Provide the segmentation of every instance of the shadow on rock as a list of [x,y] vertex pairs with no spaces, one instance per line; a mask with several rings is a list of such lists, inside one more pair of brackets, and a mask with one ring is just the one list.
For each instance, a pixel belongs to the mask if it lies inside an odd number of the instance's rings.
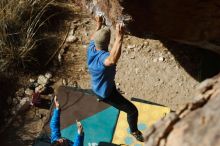
[[208,50],[203,49],[192,46],[186,45],[171,41],[164,41],[162,40],[163,43],[174,56],[176,61],[178,62],[180,66],[184,68],[186,72],[190,74],[192,77],[198,81],[202,81],[208,78],[212,77],[220,72],[220,55],[216,53],[212,52]]

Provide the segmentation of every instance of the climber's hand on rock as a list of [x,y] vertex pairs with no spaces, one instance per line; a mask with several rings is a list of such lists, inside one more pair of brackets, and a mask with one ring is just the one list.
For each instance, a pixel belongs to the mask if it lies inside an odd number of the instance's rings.
[[103,24],[103,17],[101,16],[96,16],[95,18],[97,27],[96,30],[99,30]]
[[122,23],[117,23],[116,26],[116,39],[122,40],[124,35],[124,24]]
[[57,96],[55,96],[54,99],[54,103],[56,108],[59,109],[59,103],[57,99]]
[[97,23],[102,23],[103,19],[102,16],[96,16],[95,18]]

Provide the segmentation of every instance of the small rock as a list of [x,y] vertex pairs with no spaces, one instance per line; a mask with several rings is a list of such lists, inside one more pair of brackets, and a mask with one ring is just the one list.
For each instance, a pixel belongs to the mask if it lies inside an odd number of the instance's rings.
[[16,115],[16,113],[17,113],[15,109],[12,109],[11,112],[12,115]]
[[25,90],[25,94],[31,96],[34,92],[34,91],[28,88]]
[[75,88],[78,88],[78,85],[77,81],[74,81],[71,86]]
[[35,81],[35,79],[30,78],[29,81],[30,83],[34,83]]
[[[65,49],[63,48],[58,52],[62,55],[63,55],[65,51]],[[67,46],[66,45],[66,47],[67,47]]]
[[19,112],[27,110],[30,106],[30,99],[27,97],[26,97],[22,99],[16,109],[16,111],[20,111]]
[[139,72],[139,68],[135,68],[135,73],[138,74]]
[[144,43],[143,45],[142,43],[140,46],[141,49],[145,47]]
[[77,56],[80,56],[80,53],[79,52],[75,52],[76,57]]
[[71,58],[74,58],[76,55],[73,53],[71,53]]
[[159,146],[166,146],[166,141],[167,140],[163,139],[161,140],[160,141],[160,142]]
[[84,70],[81,68],[77,70],[79,71],[77,72],[82,72]]
[[59,52],[58,57],[58,61],[61,65],[62,61],[62,56]]
[[152,60],[154,61],[152,62],[155,62],[156,64],[157,60],[156,58]]
[[145,41],[144,44],[145,46],[149,46],[149,42]]
[[[73,24],[77,23],[79,23],[79,21],[81,20],[77,19],[72,22]],[[75,25],[73,25],[73,26],[74,26]]]
[[137,52],[138,52],[142,49],[144,45],[139,45],[141,46],[135,47],[134,51]]
[[126,49],[125,51],[126,48],[122,50],[122,53],[126,53]]
[[169,58],[172,60],[175,60],[175,58],[173,57]]
[[37,83],[41,85],[44,85],[45,87],[46,83],[47,85],[49,81],[48,78],[44,77],[46,76],[40,75],[38,78],[38,79]]
[[66,42],[69,43],[73,43],[79,40],[78,39],[76,36],[71,35],[67,37]]
[[120,82],[119,84],[117,81],[116,86],[120,86]]
[[23,97],[17,96],[16,98],[19,102]]
[[135,59],[135,55],[134,55],[129,58],[131,59]]
[[45,116],[44,115],[40,113],[37,113],[36,116],[41,119]]
[[164,81],[160,81],[160,85],[163,85],[165,82]]
[[137,46],[135,45],[128,45],[127,48],[129,49],[133,49]]
[[127,50],[125,52],[127,55],[131,52]]
[[84,36],[89,36],[88,32],[83,33],[86,35]]
[[62,84],[63,86],[67,86],[67,82],[66,79],[62,79]]
[[48,73],[45,74],[45,76],[47,79],[51,79],[52,78],[52,74],[48,72]]
[[128,35],[125,35],[125,39],[128,41],[131,39]]
[[89,24],[90,22],[90,20],[85,20],[85,21],[81,23],[83,24]]
[[46,89],[47,88],[42,85],[39,85],[39,86],[35,88],[35,93],[38,93],[36,92],[40,93],[44,92]]
[[13,105],[17,105],[19,102],[20,101],[16,98],[13,98]]
[[161,62],[165,61],[165,58],[163,57],[159,57],[158,61],[159,59],[159,62]]
[[194,88],[195,88],[195,85],[192,84],[191,87]]
[[76,28],[74,24],[72,23],[70,27],[71,27],[70,32],[69,30],[69,35],[74,35]]
[[147,47],[147,52],[150,53],[152,49],[149,47]]
[[20,88],[16,93],[16,95],[21,97],[24,96],[25,92],[25,89],[24,88]]

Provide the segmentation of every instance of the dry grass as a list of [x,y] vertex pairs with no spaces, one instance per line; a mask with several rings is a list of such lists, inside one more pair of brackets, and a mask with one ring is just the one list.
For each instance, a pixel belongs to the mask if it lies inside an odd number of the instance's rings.
[[[8,97],[14,97],[15,92],[20,86],[19,77],[24,72],[28,74],[35,71],[36,72],[42,69],[47,68],[45,65],[52,57],[61,45],[64,39],[64,35],[68,29],[66,26],[68,26],[66,20],[73,19],[73,9],[71,8],[72,4],[68,4],[66,0],[0,0],[0,115],[3,115],[3,117],[8,117],[3,113],[10,113],[9,109],[12,105],[7,102]],[[0,121],[0,129],[4,122],[2,117]]]
[[[9,70],[17,70],[17,68],[25,68],[29,65],[38,63],[39,59],[40,52],[36,53],[38,48],[43,46],[41,44],[42,41],[45,45],[45,40],[51,43],[51,40],[48,39],[48,35],[45,35],[46,31],[45,30],[49,23],[49,20],[58,15],[62,11],[53,11],[53,6],[56,1],[54,0],[1,0],[0,3],[0,73]],[[38,54],[38,56],[35,55]]]

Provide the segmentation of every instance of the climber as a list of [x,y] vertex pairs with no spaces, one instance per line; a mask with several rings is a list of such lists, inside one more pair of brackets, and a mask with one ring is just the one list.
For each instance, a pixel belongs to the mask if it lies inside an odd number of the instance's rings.
[[56,108],[54,109],[50,124],[51,134],[51,146],[83,146],[84,136],[83,128],[80,122],[77,122],[78,131],[74,142],[71,141],[67,139],[61,137],[60,128],[60,113],[59,104],[57,100],[57,98],[55,95],[54,102]]
[[94,34],[91,38],[91,40],[87,50],[87,61],[89,72],[91,76],[92,89],[97,96],[100,101],[104,102],[113,106],[118,109],[123,111],[127,113],[127,119],[130,129],[131,134],[139,141],[143,141],[143,137],[142,133],[138,130],[137,126],[138,120],[138,111],[136,107],[128,100],[124,97],[117,91],[115,83],[116,65],[120,57],[124,33],[124,27],[122,23],[118,23],[116,26],[115,42],[111,51],[108,51],[108,47],[110,42],[110,37],[111,33],[109,27],[106,26],[102,16],[96,16],[96,26],[97,24],[96,30]]

